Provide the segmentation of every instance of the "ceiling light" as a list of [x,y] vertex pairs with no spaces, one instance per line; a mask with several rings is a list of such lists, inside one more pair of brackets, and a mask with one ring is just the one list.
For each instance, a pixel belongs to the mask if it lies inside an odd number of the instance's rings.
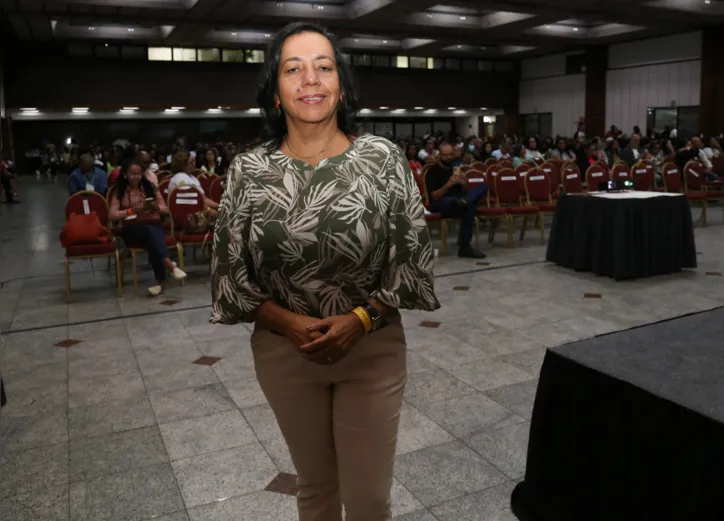
[[237,36],[237,33],[236,32],[232,32],[231,35],[233,36]]
[[387,110],[390,108],[386,106],[380,106],[379,109],[382,110]]
[[134,32],[134,28],[128,28],[128,32]]
[[67,137],[65,142],[67,146],[71,145],[72,141],[72,138],[71,137]]
[[460,49],[462,48],[462,45],[457,45],[457,48]]
[[89,112],[89,108],[85,107],[74,107],[73,109],[72,107],[72,112],[75,113],[80,114],[84,114]]
[[249,111],[247,112],[252,113],[260,113],[261,110],[258,108],[252,108],[247,110]]
[[177,109],[172,108],[168,108],[163,111],[166,113],[177,113],[180,111]]
[[425,113],[435,113],[438,111],[435,109],[429,109],[425,110]]
[[551,29],[553,27],[550,25],[545,25],[546,30],[547,29]]
[[123,107],[122,110],[129,111],[134,111],[138,110],[138,107]]
[[88,29],[90,31],[94,31],[95,29],[95,27],[91,26],[89,26]]
[[367,108],[364,108],[360,110],[360,113],[369,113],[373,112],[371,110]]
[[223,110],[220,108],[211,108],[206,111],[209,113],[219,113]]
[[417,106],[413,108],[416,110],[421,110],[425,108],[421,106]]
[[359,39],[356,39],[353,41],[358,42],[359,42]]
[[270,33],[266,33],[265,36],[267,38],[271,37],[271,34]]
[[705,0],[704,3],[708,5],[709,4],[711,3],[711,0]]
[[317,9],[319,10],[323,10],[324,8],[324,6],[322,5],[317,5]]
[[171,109],[174,110],[183,110],[186,108],[182,106],[172,106]]
[[578,32],[579,28],[577,27],[573,27],[573,31],[576,32]]
[[456,107],[448,107],[448,110],[456,110]]
[[395,109],[391,112],[397,113],[401,113],[405,112],[405,109],[399,108],[397,109]]
[[387,40],[382,40],[384,41],[381,43],[386,44],[389,42]]
[[466,17],[464,16],[460,16],[460,20],[466,20]]
[[36,112],[39,110],[36,108],[20,108],[21,112]]
[[484,110],[483,111],[487,110],[487,107],[481,107],[480,110]]
[[104,46],[107,47],[108,47],[108,43],[105,43]]

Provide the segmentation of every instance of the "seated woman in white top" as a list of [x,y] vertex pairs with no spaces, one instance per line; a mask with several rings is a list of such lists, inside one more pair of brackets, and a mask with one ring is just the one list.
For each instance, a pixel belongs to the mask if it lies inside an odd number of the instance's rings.
[[220,169],[218,165],[216,149],[210,147],[205,153],[204,158],[205,162],[200,168],[203,172],[208,173],[220,175]]
[[528,161],[544,161],[544,156],[538,149],[537,139],[534,137],[530,137],[526,148],[526,152],[525,159]]
[[183,150],[175,153],[172,159],[171,167],[173,172],[178,172],[169,180],[168,190],[169,194],[180,185],[192,185],[198,189],[204,195],[205,207],[215,211],[220,205],[206,196],[200,182],[191,174],[196,170],[195,166],[196,164],[195,160],[188,151]]

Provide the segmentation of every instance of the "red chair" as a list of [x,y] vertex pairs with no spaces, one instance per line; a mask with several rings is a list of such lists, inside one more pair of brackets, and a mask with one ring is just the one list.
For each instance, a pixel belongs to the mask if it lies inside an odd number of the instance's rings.
[[505,159],[501,159],[498,163],[498,168],[514,169],[513,163],[509,160]]
[[522,205],[521,186],[519,178],[512,169],[503,169],[498,171],[494,179],[495,189],[495,197],[496,207],[500,208],[504,208],[508,219],[508,245],[513,246],[515,230],[515,221],[516,217],[523,217],[523,221],[521,230],[520,241],[523,241],[527,225],[528,218],[535,215],[540,216],[540,211],[538,207]]
[[707,201],[714,200],[720,201],[724,200],[724,192],[715,188],[720,183],[706,181],[705,177],[708,173],[703,164],[695,160],[687,162],[684,169],[685,173],[684,183],[685,181],[685,190],[687,194],[693,192],[701,192],[705,194]]
[[561,170],[561,179],[564,191],[568,194],[572,194],[583,193],[583,184],[578,166],[574,164],[566,164]]
[[462,173],[465,173],[473,168],[472,167],[471,165],[461,165],[460,169]]
[[189,216],[196,213],[205,211],[205,205],[204,196],[198,188],[192,185],[179,185],[168,195],[168,206],[171,217],[173,234],[183,247],[202,245],[213,240],[213,231],[197,234],[190,234],[185,232],[185,227]]
[[588,187],[589,191],[598,191],[600,182],[608,181],[609,177],[606,171],[599,165],[594,164],[589,167],[586,172],[586,180]]
[[[115,259],[117,295],[122,296],[122,281],[120,267],[120,259],[115,240],[111,237],[107,243],[96,243],[67,246],[64,259],[66,287],[66,296],[71,295],[71,287],[70,264],[73,260],[91,260],[95,258],[102,258]],[[100,193],[92,191],[81,191],[70,196],[65,205],[65,215],[67,220],[71,214],[88,214],[95,212],[101,224],[110,230],[109,208],[105,198]]]
[[[111,222],[111,226],[110,230],[112,235],[115,237],[120,237],[122,234],[122,226],[117,223]],[[115,186],[110,187],[106,195],[106,202],[109,208],[111,207],[111,203],[116,191],[117,186],[113,185]]]
[[159,181],[158,188],[161,193],[162,197],[167,203],[168,205],[168,199],[169,191],[168,189],[171,177],[167,177],[161,181]]
[[211,185],[216,178],[219,177],[215,174],[210,174],[206,173],[198,178],[198,179],[205,194],[207,195],[210,193],[210,189]]
[[611,178],[611,170],[609,167],[607,162],[600,159],[596,162],[596,164],[601,166],[610,178]]
[[[226,176],[222,177],[216,177],[211,184],[209,188],[208,195],[209,198],[218,204],[221,200],[225,188],[226,180]],[[419,175],[413,172],[413,174],[418,185],[418,188],[422,189],[422,182]]]
[[420,176],[421,182],[418,186],[419,186],[421,196],[425,210],[425,220],[427,224],[434,223],[438,224],[439,226],[441,245],[441,251],[442,255],[447,255],[447,227],[449,219],[444,219],[440,213],[434,213],[430,211],[430,203],[426,186],[426,176],[429,166],[426,166],[423,170],[423,174]]
[[534,168],[534,165],[533,165],[529,163],[522,163],[514,169],[515,173],[519,177],[523,178],[528,171]]
[[497,160],[495,158],[491,157],[487,159],[486,159],[484,163],[486,169],[490,166],[496,164],[497,164]]
[[554,214],[556,210],[556,204],[552,198],[550,183],[550,178],[540,169],[535,168],[529,171],[524,179],[524,182],[527,204],[538,208],[540,212],[538,219],[541,235],[541,244],[545,244],[545,230],[544,215],[547,213]]
[[655,180],[655,168],[651,163],[638,161],[632,168],[631,173],[633,180],[635,189],[639,191],[649,191],[651,190]]
[[170,179],[173,175],[171,171],[165,170],[161,170],[156,173],[156,174],[159,184],[164,180],[166,179]]
[[[472,169],[477,170],[484,172],[486,171],[488,165],[487,160],[485,163],[478,161],[477,161],[472,164]],[[493,161],[495,161],[494,158]]]
[[[498,208],[491,206],[491,193],[495,190],[488,183],[488,190],[484,202],[478,204],[477,209],[478,220],[476,220],[476,247],[479,241],[479,219],[488,220],[491,224],[491,228],[488,239],[491,245],[494,241],[496,232],[499,224],[502,219],[507,219],[505,208]],[[488,178],[484,172],[477,170],[471,170],[466,173],[468,186],[469,190],[487,182]]]
[[630,178],[630,170],[627,164],[619,162],[615,164],[611,170],[609,179],[614,180],[626,179]]
[[708,208],[707,195],[704,191],[692,191],[684,192],[684,186],[682,185],[681,172],[675,163],[665,163],[662,168],[662,178],[666,192],[675,193],[683,193],[692,206],[696,203],[701,204],[702,210],[700,220],[704,227],[707,223],[707,212]]
[[549,160],[541,164],[538,168],[544,172],[548,176],[551,192],[553,198],[557,197],[560,183],[560,175],[562,164],[558,161]]

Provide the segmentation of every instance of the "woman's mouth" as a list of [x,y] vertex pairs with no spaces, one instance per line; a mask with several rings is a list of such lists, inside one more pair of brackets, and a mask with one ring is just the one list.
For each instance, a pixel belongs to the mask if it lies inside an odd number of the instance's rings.
[[302,96],[302,97],[298,99],[303,103],[311,105],[315,105],[320,103],[324,100],[326,96],[322,95],[308,95],[306,96]]

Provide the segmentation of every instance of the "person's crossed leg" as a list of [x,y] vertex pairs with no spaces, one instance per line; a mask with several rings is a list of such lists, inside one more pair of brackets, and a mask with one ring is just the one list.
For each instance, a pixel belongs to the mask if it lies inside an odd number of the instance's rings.
[[486,257],[485,254],[473,248],[471,244],[473,236],[478,203],[486,196],[488,187],[484,183],[468,191],[460,197],[453,196],[445,197],[435,202],[432,207],[433,212],[439,213],[445,218],[456,218],[460,220],[460,230],[458,240],[458,257],[482,259]]

